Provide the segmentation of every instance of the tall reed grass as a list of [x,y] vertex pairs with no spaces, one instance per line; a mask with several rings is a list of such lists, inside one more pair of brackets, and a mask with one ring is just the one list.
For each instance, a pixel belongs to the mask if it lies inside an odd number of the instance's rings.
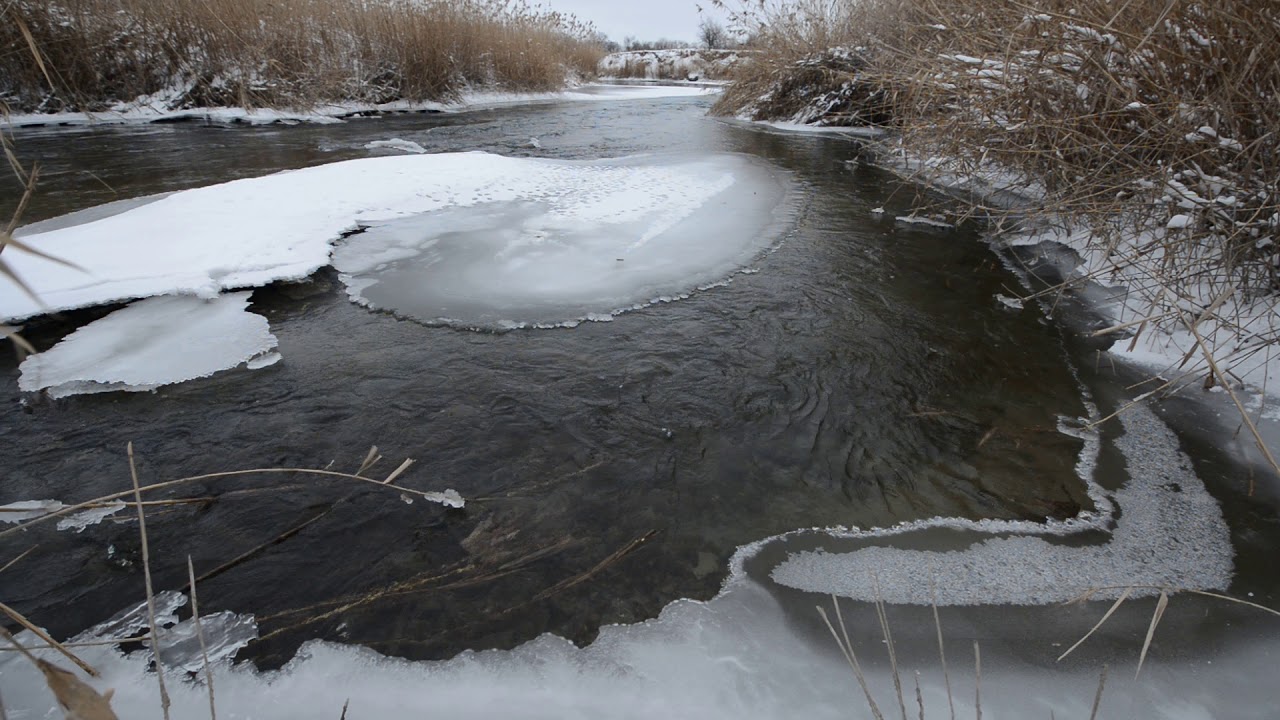
[[[604,50],[592,26],[573,17],[507,0],[11,0],[0,4],[0,94],[14,110],[26,111],[92,110],[150,95],[175,108],[203,106],[296,107],[341,101],[448,100],[470,85],[527,92],[560,89],[570,76],[591,76]],[[38,47],[39,59],[26,50]]]
[[[754,36],[763,52],[738,70],[737,80],[716,107],[720,113],[838,125],[881,125],[894,131],[896,160],[926,181],[969,179],[971,189],[996,176],[1033,199],[1015,211],[1022,218],[1029,210],[1090,234],[1090,252],[1106,257],[1104,273],[1121,276],[1132,295],[1146,302],[1146,315],[1113,330],[1130,334],[1157,327],[1195,339],[1187,357],[1204,355],[1197,369],[1208,384],[1236,385],[1245,369],[1280,347],[1276,297],[1280,297],[1280,4],[1272,0],[1235,0],[1225,3],[1178,0],[751,0],[733,16],[740,32]],[[970,197],[976,210],[1007,218],[1008,208],[983,207],[986,198]]]

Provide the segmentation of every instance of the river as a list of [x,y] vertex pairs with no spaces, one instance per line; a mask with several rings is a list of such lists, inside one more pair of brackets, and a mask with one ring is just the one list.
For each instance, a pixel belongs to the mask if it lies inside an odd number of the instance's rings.
[[[198,483],[168,497],[206,497],[201,503],[157,508],[147,517],[156,587],[181,589],[189,555],[198,572],[221,570],[199,586],[201,609],[255,614],[263,637],[239,655],[265,669],[280,667],[307,641],[322,638],[412,660],[444,660],[466,650],[512,649],[547,632],[586,645],[607,625],[643,622],[681,598],[710,599],[720,591],[740,547],[802,528],[883,528],[936,517],[1042,523],[1100,510],[1079,473],[1089,442],[1062,425],[1122,405],[1133,374],[1107,366],[1090,346],[1034,302],[1015,312],[996,299],[1025,293],[1021,275],[968,225],[949,230],[896,223],[920,190],[879,169],[855,164],[860,146],[846,138],[772,132],[708,117],[709,97],[590,103],[550,103],[450,114],[404,114],[325,125],[221,127],[197,123],[23,130],[16,137],[19,156],[41,162],[41,187],[27,220],[37,220],[121,199],[371,155],[368,142],[400,137],[434,152],[471,151],[566,159],[715,151],[749,154],[790,175],[798,190],[788,231],[752,272],[692,296],[569,328],[486,332],[427,326],[355,306],[332,271],[255,291],[252,309],[268,317],[286,361],[265,370],[230,372],[149,393],[116,393],[56,400],[20,396],[14,358],[0,360],[6,414],[0,440],[10,450],[0,500],[80,500],[130,487],[126,445],[133,442],[144,482],[257,467],[357,468],[372,444],[380,449],[384,474],[407,456],[418,461],[400,482],[423,490],[454,488],[469,501],[463,511],[407,503],[394,493],[305,477],[260,476]],[[0,579],[2,599],[59,637],[72,635],[141,599],[137,523],[107,522],[79,533],[43,529],[0,540],[0,563],[36,544],[37,549]],[[1273,479],[1224,448],[1226,434],[1184,407],[1163,407],[1201,479],[1223,508],[1236,554],[1232,594],[1275,606],[1278,527]],[[1044,668],[1052,643],[1075,642],[1107,606],[1015,607],[943,608],[959,653],[975,638],[989,644],[994,668]],[[1275,619],[1214,600],[1175,598],[1157,651],[1165,674],[1231,653],[1232,643],[1278,637]],[[816,547],[845,552],[868,542],[804,533],[772,542],[745,559],[742,572],[815,647],[825,647],[813,595],[772,582],[770,574],[789,554]],[[1080,671],[1111,661],[1130,671],[1153,600],[1121,614]],[[1126,473],[1115,420],[1098,434],[1097,484],[1109,491],[1124,485]],[[30,323],[27,337],[42,349],[103,311],[84,310]],[[935,530],[898,546],[961,551],[975,540],[963,530]],[[903,648],[928,645],[932,616],[899,607]],[[12,210],[17,187],[4,179],[0,216]],[[1099,543],[1090,533],[1053,542]],[[851,612],[865,620],[872,606],[854,603]],[[1264,491],[1248,497],[1248,473]]]

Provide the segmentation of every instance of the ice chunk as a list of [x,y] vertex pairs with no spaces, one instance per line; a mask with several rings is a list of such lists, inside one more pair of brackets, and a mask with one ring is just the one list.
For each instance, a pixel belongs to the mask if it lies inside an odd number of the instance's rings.
[[27,358],[20,367],[19,387],[26,392],[47,389],[53,397],[118,390],[141,391],[202,377],[237,366],[272,350],[278,344],[264,317],[247,311],[250,292],[227,294],[211,301],[187,296],[165,296],[140,301],[78,329],[48,351]]
[[996,299],[1000,304],[1009,309],[1015,311],[1024,309],[1024,301],[1019,298],[1007,296],[1003,294],[997,294]]
[[896,222],[909,225],[920,225],[942,229],[951,229],[956,226],[952,223],[947,222],[935,218],[915,215],[909,216],[898,216],[895,218]]
[[1183,229],[1188,227],[1191,223],[1191,216],[1184,214],[1177,214],[1170,218],[1166,226],[1169,229]]
[[57,530],[74,530],[79,533],[90,526],[99,524],[105,519],[114,515],[127,506],[124,502],[116,501],[102,506],[83,511],[62,519],[57,524]]
[[722,154],[688,158],[646,158],[585,162],[510,160],[513,174],[450,177],[455,200],[436,210],[373,224],[339,244],[333,258],[353,300],[425,321],[494,328],[574,324],[666,298],[678,297],[732,275],[776,241],[787,185],[775,172],[744,156]]
[[[209,664],[218,664],[233,657],[240,649],[258,637],[258,628],[253,615],[238,615],[228,610],[201,617],[198,631],[193,617],[159,632],[161,661],[166,668],[181,668],[188,672],[198,672],[204,665],[204,658],[207,651]],[[204,653],[201,644],[201,634],[204,642]]]
[[50,513],[59,511],[66,506],[57,500],[29,500],[15,502],[0,506],[0,523],[11,524],[22,522],[43,516]]
[[379,149],[384,148],[414,154],[423,154],[428,151],[418,143],[398,138],[394,138],[389,140],[381,140],[369,142],[365,146],[366,149]]

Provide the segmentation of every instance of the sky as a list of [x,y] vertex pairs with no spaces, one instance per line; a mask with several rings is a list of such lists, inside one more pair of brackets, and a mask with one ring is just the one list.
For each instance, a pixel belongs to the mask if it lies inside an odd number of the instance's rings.
[[722,22],[726,16],[712,7],[710,0],[540,0],[539,4],[562,13],[569,13],[591,22],[614,41],[621,42],[625,36],[634,36],[640,40],[655,40],[662,37],[696,42],[700,18],[698,7]]

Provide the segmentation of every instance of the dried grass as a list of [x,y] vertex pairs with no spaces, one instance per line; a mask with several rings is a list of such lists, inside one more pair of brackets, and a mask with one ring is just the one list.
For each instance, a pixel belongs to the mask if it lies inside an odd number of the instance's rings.
[[1275,311],[1280,282],[1280,11],[1274,0],[1244,0],[1223,4],[1176,0],[806,0],[794,3],[753,2],[735,18],[739,30],[752,34],[763,52],[743,66],[716,108],[719,113],[832,125],[874,125],[893,130],[893,142],[880,146],[881,159],[928,184],[963,188],[972,213],[987,216],[996,228],[1017,228],[1045,220],[1087,233],[1096,269],[1093,279],[1124,281],[1132,307],[1150,310],[1107,331],[1137,338],[1156,329],[1182,335],[1188,323],[1201,328],[1217,370],[1193,353],[1169,370],[1214,384],[1239,384],[1241,374],[1278,349],[1280,328]]
[[327,102],[450,99],[469,85],[532,91],[559,89],[570,76],[590,76],[603,52],[592,26],[571,16],[503,0],[387,0],[379,3],[354,0],[14,0],[0,8],[0,46],[31,51],[0,53],[0,96],[22,111],[89,111],[151,95],[174,108],[205,106],[305,107]]

